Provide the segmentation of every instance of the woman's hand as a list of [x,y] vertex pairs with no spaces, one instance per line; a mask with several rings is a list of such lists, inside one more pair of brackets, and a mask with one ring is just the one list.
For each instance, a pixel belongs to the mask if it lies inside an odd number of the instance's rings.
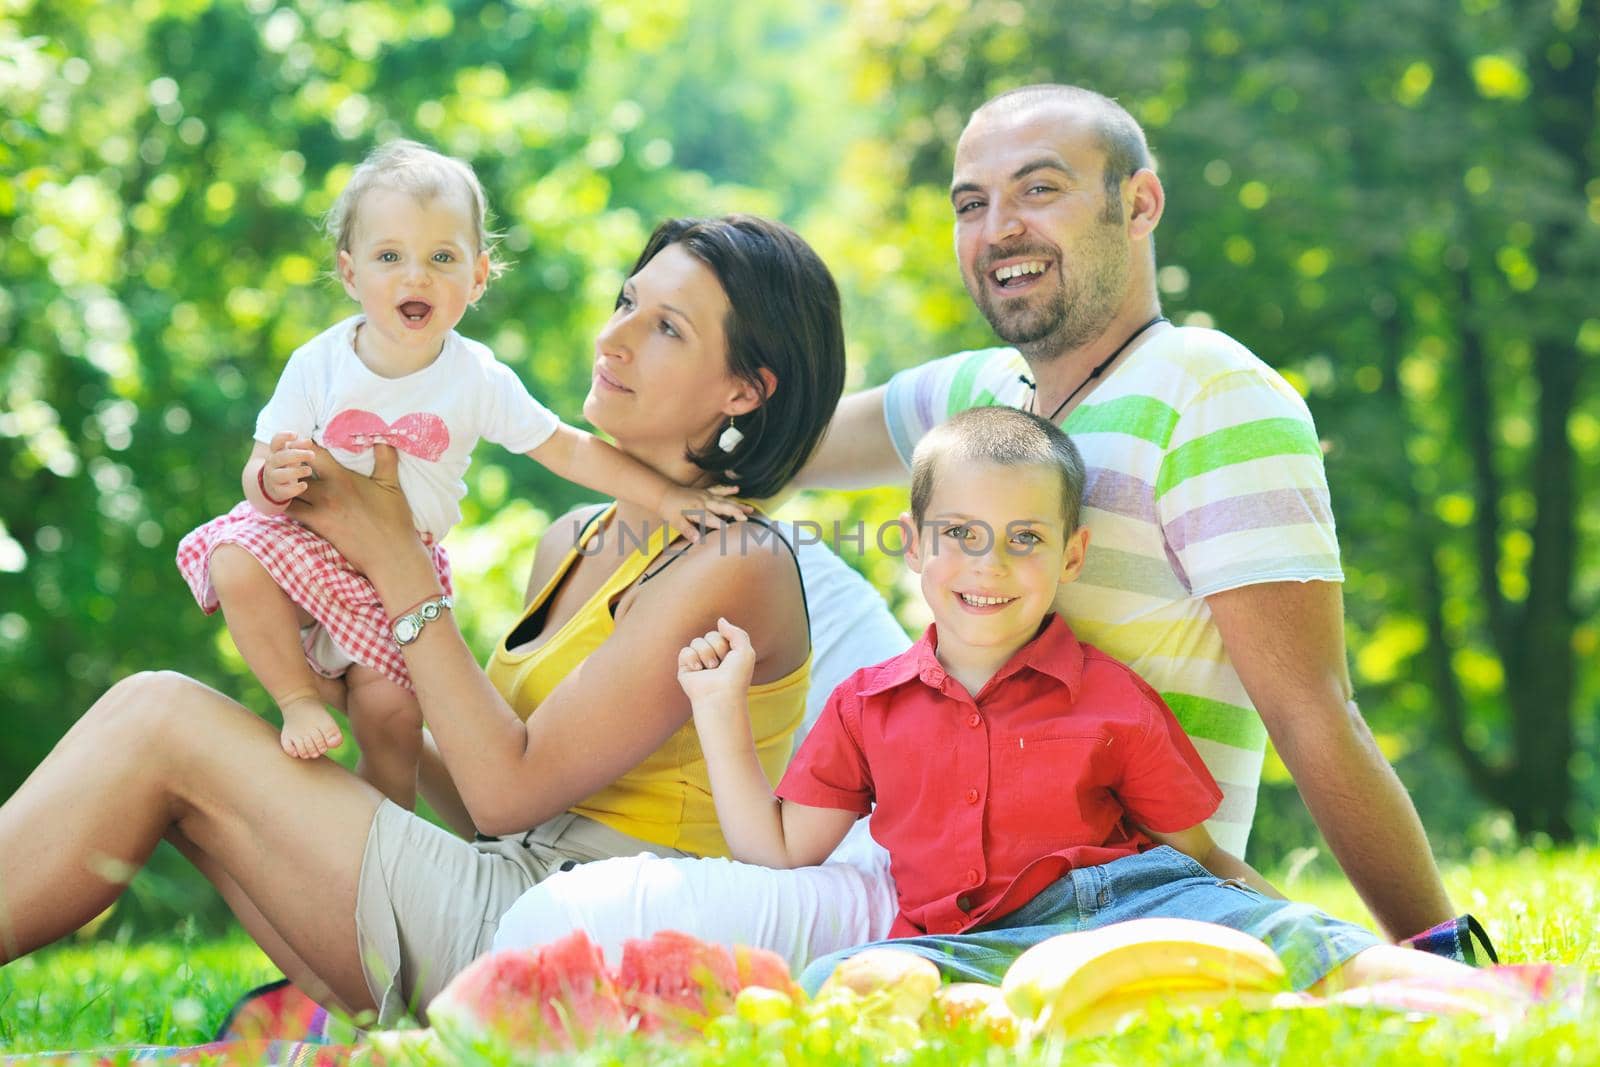
[[433,567],[414,528],[411,511],[399,483],[397,452],[387,444],[374,445],[374,469],[371,476],[361,476],[340,465],[327,450],[313,443],[312,476],[305,490],[285,512],[333,544],[352,565],[371,579],[388,602],[390,586],[394,588],[394,599],[409,603],[438,589]]

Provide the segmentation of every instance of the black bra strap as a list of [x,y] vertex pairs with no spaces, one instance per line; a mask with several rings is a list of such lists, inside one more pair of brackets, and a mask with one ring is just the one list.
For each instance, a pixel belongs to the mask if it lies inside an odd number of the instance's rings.
[[[808,653],[810,649],[810,625],[809,606],[803,575],[795,548],[784,533],[781,524],[775,523],[762,516],[749,515],[745,521],[759,524],[768,529],[789,551],[796,568],[796,572],[802,594],[802,604],[806,615],[808,643]],[[640,578],[637,584],[641,586],[658,575],[688,551],[686,550],[666,554],[668,558],[652,571],[645,574]]]

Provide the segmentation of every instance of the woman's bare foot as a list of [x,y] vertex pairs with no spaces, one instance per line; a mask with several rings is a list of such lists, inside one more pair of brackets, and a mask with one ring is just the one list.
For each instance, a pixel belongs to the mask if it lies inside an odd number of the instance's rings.
[[331,749],[339,747],[343,741],[342,732],[319,698],[314,695],[297,695],[278,701],[283,720],[280,743],[285,753],[301,759],[314,759],[323,756]]

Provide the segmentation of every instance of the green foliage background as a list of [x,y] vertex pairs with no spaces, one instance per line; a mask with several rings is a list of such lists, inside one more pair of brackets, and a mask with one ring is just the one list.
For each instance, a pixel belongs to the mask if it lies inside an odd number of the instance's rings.
[[[946,192],[951,148],[969,109],[993,91],[1038,80],[1076,81],[1116,96],[1147,126],[1170,199],[1158,240],[1164,306],[1175,321],[1218,325],[1278,366],[1307,397],[1323,435],[1346,563],[1350,642],[1363,706],[1445,851],[1503,842],[1513,831],[1591,836],[1596,826],[1597,476],[1600,428],[1593,373],[1600,350],[1600,130],[1595,116],[1600,13],[1593,0],[1394,0],[1393,4],[1124,0],[1075,6],[994,0],[882,0],[845,4],[592,3],[587,0],[298,0],[0,0],[0,676],[9,705],[0,750],[0,797],[14,789],[76,716],[119,676],[157,666],[188,672],[264,711],[268,705],[217,621],[199,615],[171,563],[179,536],[234,503],[254,417],[291,349],[349,310],[316,222],[365,150],[388,137],[413,136],[471,160],[484,178],[512,266],[465,321],[559,413],[576,420],[589,375],[591,339],[645,234],[664,215],[753,210],[787,219],[819,247],[845,290],[854,388],[935,355],[991,342],[953,268]],[[466,523],[451,536],[469,639],[485,650],[512,611],[542,526],[581,495],[529,463],[485,448],[471,471]],[[1279,767],[1270,774],[1251,854],[1269,864],[1317,838]],[[896,492],[815,495],[788,505],[797,516],[881,519],[899,510]],[[913,618],[893,560],[855,560]]]

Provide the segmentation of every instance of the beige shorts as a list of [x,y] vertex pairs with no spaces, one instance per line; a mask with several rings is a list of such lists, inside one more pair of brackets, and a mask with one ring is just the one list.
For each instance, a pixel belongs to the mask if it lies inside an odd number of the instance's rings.
[[386,800],[378,808],[366,843],[358,884],[356,927],[367,984],[379,1012],[379,1025],[391,1025],[405,1018],[421,1019],[427,1003],[467,964],[489,949],[501,917],[526,890],[566,865],[647,852],[674,858],[690,854],[634,838],[581,815],[566,812],[524,834],[469,843]]

